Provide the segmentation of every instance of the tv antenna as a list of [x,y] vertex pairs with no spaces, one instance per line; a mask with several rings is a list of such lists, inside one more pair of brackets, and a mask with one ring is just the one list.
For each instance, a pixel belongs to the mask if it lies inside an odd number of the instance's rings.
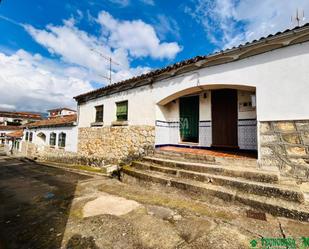
[[116,65],[120,65],[120,64],[113,60],[112,57],[107,56],[96,50],[92,48],[91,51],[95,52],[100,56],[109,62],[109,77],[103,75],[99,75],[102,77],[108,80],[109,80],[110,85],[112,82],[112,64]]
[[302,11],[297,8],[296,11],[296,12],[295,16],[291,16],[291,22],[294,24],[295,21],[297,24],[297,26],[300,26],[301,22],[303,22],[305,19],[305,14],[303,9]]

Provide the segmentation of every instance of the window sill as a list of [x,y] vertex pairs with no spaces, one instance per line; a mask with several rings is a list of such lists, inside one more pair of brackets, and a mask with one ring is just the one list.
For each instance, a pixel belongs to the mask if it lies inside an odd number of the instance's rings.
[[113,126],[128,126],[128,121],[114,121],[110,124]]
[[102,127],[104,124],[104,122],[94,122],[89,125],[92,127]]

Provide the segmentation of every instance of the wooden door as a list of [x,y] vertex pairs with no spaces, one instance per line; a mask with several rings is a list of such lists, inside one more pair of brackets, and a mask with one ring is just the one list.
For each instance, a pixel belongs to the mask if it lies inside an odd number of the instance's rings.
[[180,118],[180,131],[181,141],[184,142],[192,142],[196,143],[198,142],[199,130],[199,96],[192,96],[190,97],[186,97],[180,98],[179,102]]
[[212,123],[212,147],[234,148],[238,148],[237,122],[238,121],[237,94],[237,90],[231,89],[223,89],[219,90],[213,90],[211,95]]

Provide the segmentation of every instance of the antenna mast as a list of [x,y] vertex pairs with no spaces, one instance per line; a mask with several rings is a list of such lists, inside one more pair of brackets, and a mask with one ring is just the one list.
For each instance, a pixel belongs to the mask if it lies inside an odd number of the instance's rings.
[[110,85],[112,82],[112,64],[119,65],[121,65],[113,60],[112,61],[112,57],[105,56],[105,55],[98,51],[94,49],[91,49],[91,51],[95,52],[101,56],[103,58],[109,62],[109,77],[101,75],[100,76],[108,80],[109,80]]
[[296,15],[295,16],[291,16],[291,19],[292,25],[295,21],[297,24],[297,26],[300,26],[301,22],[305,20],[305,17],[304,10],[300,11],[297,7],[296,11]]

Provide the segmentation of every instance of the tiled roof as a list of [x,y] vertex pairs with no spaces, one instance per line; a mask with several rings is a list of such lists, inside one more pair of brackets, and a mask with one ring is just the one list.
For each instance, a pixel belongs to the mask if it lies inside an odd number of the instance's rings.
[[7,125],[9,126],[1,125],[0,126],[0,131],[13,130],[17,130],[21,129],[21,126],[13,126]]
[[37,113],[25,112],[14,112],[4,111],[0,111],[0,117],[6,117],[15,118],[32,119],[38,120],[42,119],[41,115]]
[[[158,77],[170,72],[172,77],[174,75],[172,73],[182,68],[192,65],[198,65],[198,62],[212,62],[215,58],[217,65],[241,59],[257,54],[262,53],[279,48],[285,46],[292,45],[290,43],[277,44],[275,42],[269,44],[270,41],[274,41],[283,37],[288,36],[293,36],[297,33],[304,33],[308,32],[309,28],[309,23],[308,23],[300,27],[296,27],[293,29],[288,29],[282,32],[279,32],[275,34],[271,34],[266,37],[262,37],[258,40],[254,40],[229,49],[219,51],[212,54],[201,56],[197,56],[193,58],[176,63],[160,69],[154,70],[144,74],[129,79],[105,86],[103,87],[74,97],[78,102],[83,101],[87,101],[87,98],[95,98],[107,94],[127,90],[131,88],[138,87],[138,83],[142,81],[145,82],[141,85],[151,84],[154,80],[154,77]],[[261,46],[267,47],[266,44],[271,45],[280,45],[278,46],[268,47],[267,50],[263,50],[254,54],[250,54],[250,52],[244,56],[238,56],[242,53],[254,46]],[[309,40],[306,34],[304,39]],[[301,38],[298,42],[304,42]],[[225,60],[230,56],[231,60]],[[215,65],[210,63],[208,66]],[[191,70],[196,70],[199,66],[196,68]]]
[[6,134],[7,137],[17,138],[21,138],[23,135],[23,130],[16,130],[16,131]]
[[62,116],[49,119],[46,119],[25,125],[28,128],[46,127],[61,126],[65,126],[74,125],[74,124],[77,120],[77,115],[65,115],[67,116]]
[[77,111],[69,108],[64,107],[62,108],[58,108],[47,110],[49,112],[60,111],[65,110],[72,111],[76,112]]

